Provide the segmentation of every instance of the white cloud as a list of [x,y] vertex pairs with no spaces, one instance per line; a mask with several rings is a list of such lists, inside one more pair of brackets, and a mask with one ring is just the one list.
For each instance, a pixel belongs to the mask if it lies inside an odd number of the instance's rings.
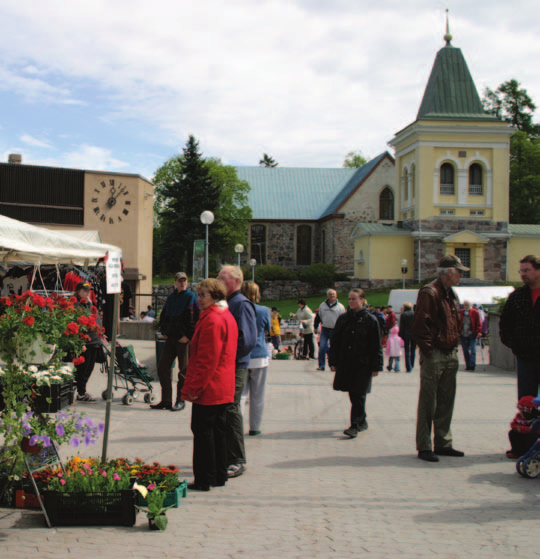
[[50,149],[54,147],[50,144],[50,143],[42,141],[27,134],[23,134],[20,138],[21,141],[26,144],[30,146],[45,148]]
[[[0,73],[0,87],[40,104],[61,103],[69,107],[84,103],[104,128],[135,122],[140,135],[153,143],[152,150],[165,143],[163,159],[183,146],[190,132],[200,139],[203,153],[245,164],[256,164],[264,150],[284,165],[339,166],[348,151],[358,148],[371,157],[385,150],[394,133],[414,121],[436,52],[444,43],[446,2],[429,0],[361,2],[357,0],[229,0],[201,0],[194,2],[171,0],[96,0],[92,2],[30,1],[0,5],[0,49],[4,55]],[[481,94],[486,85],[493,87],[514,76],[521,81],[533,98],[540,102],[540,78],[535,67],[540,54],[537,26],[540,4],[535,0],[516,0],[509,11],[507,0],[452,1],[450,20],[454,46],[461,47]],[[94,161],[103,166],[128,165],[113,156],[113,149],[126,158],[125,146],[106,148],[83,146],[66,159]],[[137,158],[133,153],[129,164],[136,170]]]
[[106,171],[126,169],[131,164],[113,157],[111,150],[101,147],[83,144],[75,147],[72,151],[68,151],[60,156],[56,157],[40,157],[30,153],[25,159],[31,160],[33,164],[39,165],[94,170],[101,170]]

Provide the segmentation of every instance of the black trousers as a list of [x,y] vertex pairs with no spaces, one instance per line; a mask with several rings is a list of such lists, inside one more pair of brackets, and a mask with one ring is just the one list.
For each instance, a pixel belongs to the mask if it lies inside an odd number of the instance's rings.
[[313,333],[309,333],[311,334],[304,334],[304,340],[303,355],[305,358],[308,354],[308,350],[309,352],[309,356],[312,360],[314,357],[314,352]]
[[161,387],[161,401],[173,403],[173,394],[172,367],[176,358],[178,361],[178,380],[176,390],[176,402],[181,401],[181,392],[185,380],[189,356],[189,343],[182,343],[169,337],[165,342],[157,369],[159,379]]
[[212,405],[201,405],[192,403],[191,428],[194,437],[193,444],[193,464],[194,482],[199,485],[223,485],[227,480],[227,463],[226,426],[226,409],[228,404]]
[[80,355],[86,360],[81,365],[77,366],[74,375],[77,387],[77,391],[80,396],[85,395],[88,381],[93,371],[98,353],[98,351],[103,351],[101,346],[87,346],[87,350]]

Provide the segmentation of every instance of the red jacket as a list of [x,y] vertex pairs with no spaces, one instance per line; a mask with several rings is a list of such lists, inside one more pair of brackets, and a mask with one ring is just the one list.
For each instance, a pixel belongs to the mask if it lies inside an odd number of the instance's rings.
[[[482,329],[482,324],[481,324],[479,312],[474,308],[470,308],[469,313],[471,325],[472,335],[477,338],[481,333]],[[463,328],[464,309],[460,309],[460,319],[461,325]]]
[[397,323],[397,319],[396,315],[394,311],[390,311],[386,316],[385,321],[385,326],[389,332]]
[[181,394],[183,400],[191,401],[201,405],[216,405],[233,402],[235,390],[235,367],[238,332],[236,321],[224,303],[217,303],[201,312],[193,337],[190,343],[190,356],[184,385]]

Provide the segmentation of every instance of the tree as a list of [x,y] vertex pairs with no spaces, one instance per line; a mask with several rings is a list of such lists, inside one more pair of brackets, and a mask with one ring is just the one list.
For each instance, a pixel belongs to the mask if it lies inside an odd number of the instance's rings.
[[234,167],[223,166],[219,160],[205,160],[199,150],[199,144],[191,134],[181,154],[173,157],[164,163],[156,172],[154,179],[156,197],[154,206],[158,217],[158,225],[154,230],[154,271],[175,272],[181,266],[191,270],[194,239],[205,239],[205,227],[200,220],[201,212],[208,210],[215,214],[214,224],[209,227],[209,241],[213,254],[232,252],[235,243],[245,242],[247,223],[251,216],[251,210],[247,203],[247,194],[250,189],[248,182],[238,180]]
[[278,166],[278,163],[271,157],[265,153],[263,153],[263,157],[259,162],[260,166],[273,168]]
[[537,136],[540,132],[540,126],[533,123],[533,116],[536,106],[532,99],[517,80],[512,79],[505,82],[498,87],[496,92],[487,87],[484,93],[483,104],[484,108],[487,112],[508,122],[514,126],[519,130],[524,130],[527,134]]
[[347,154],[342,166],[345,168],[359,168],[365,165],[369,161],[364,156],[361,151],[352,151]]
[[540,141],[538,137],[540,133],[540,126],[532,121],[536,105],[526,91],[517,80],[512,79],[503,83],[494,91],[486,87],[482,101],[485,111],[513,125],[517,130],[510,139],[510,181],[509,188],[510,208],[509,223],[540,223]]

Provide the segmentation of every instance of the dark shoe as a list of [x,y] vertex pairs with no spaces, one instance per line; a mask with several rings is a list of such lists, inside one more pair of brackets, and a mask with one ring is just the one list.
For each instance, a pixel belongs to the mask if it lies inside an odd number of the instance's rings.
[[438,456],[436,456],[434,452],[430,450],[425,450],[427,451],[419,451],[418,454],[418,458],[425,461],[432,462],[438,462],[439,460]]
[[468,369],[472,372],[476,371],[475,370],[475,366],[472,366]]
[[506,451],[506,457],[509,459],[515,460],[521,457],[519,456],[511,450],[507,450],[509,451]]
[[221,481],[219,482],[214,483],[210,486],[215,487],[222,487],[226,485],[227,481]]
[[257,436],[263,433],[262,432],[261,430],[250,430],[249,432],[249,436]]
[[355,438],[357,435],[359,431],[358,426],[353,424],[347,429],[343,432],[347,437],[351,438]]
[[451,447],[445,447],[440,449],[436,448],[435,447],[434,452],[437,456],[438,455],[454,457],[464,457],[464,452],[455,449]]
[[323,371],[326,369],[323,367],[319,367],[315,370],[319,371]]
[[163,410],[171,410],[172,408],[172,402],[159,402],[158,404],[154,404],[150,405],[150,408],[154,409]]
[[247,467],[243,464],[233,464],[228,467],[227,472],[229,478],[239,477],[241,475],[245,472],[246,468]]
[[184,410],[186,405],[185,402],[186,401],[178,401],[171,407],[171,411],[175,412],[176,411],[180,411]]
[[362,432],[367,430],[368,429],[368,425],[367,420],[364,420],[357,428],[358,432]]
[[87,392],[86,393],[82,395],[78,395],[76,400],[77,402],[86,403],[97,403],[97,400],[91,396],[92,395]]
[[189,490],[200,491],[210,491],[210,486],[208,485],[204,485],[198,484],[194,482],[195,483],[188,484],[188,488]]

